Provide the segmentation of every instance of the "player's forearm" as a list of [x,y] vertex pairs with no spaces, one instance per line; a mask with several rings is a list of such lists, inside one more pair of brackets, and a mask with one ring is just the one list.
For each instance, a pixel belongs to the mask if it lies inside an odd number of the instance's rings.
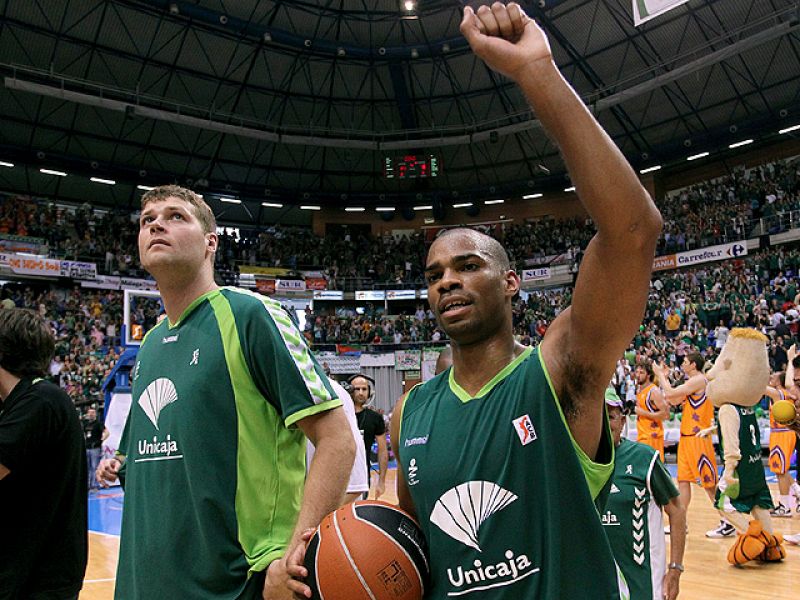
[[386,452],[379,453],[379,481],[384,484],[388,470],[388,451]]
[[306,480],[302,503],[290,546],[293,546],[305,530],[316,527],[325,516],[340,506],[346,490],[355,454],[355,443],[348,429],[340,435],[318,439],[313,460]]
[[599,233],[610,243],[630,243],[632,235],[640,235],[655,240],[660,232],[661,220],[658,211],[630,165],[615,144],[594,118],[552,61],[537,60],[531,63],[518,77],[518,83],[548,135],[561,151],[572,181],[583,204],[594,221]]

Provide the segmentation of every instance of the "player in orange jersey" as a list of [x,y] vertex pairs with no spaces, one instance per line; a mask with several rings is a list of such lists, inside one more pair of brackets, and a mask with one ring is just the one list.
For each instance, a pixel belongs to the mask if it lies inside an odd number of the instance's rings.
[[[667,377],[667,368],[663,365],[654,365],[653,370],[669,404],[683,407],[678,448],[678,484],[681,501],[687,512],[691,499],[691,486],[693,482],[700,485],[714,504],[718,473],[713,443],[708,433],[712,430],[714,419],[714,406],[706,396],[707,381],[702,370],[706,362],[699,353],[693,352],[686,355],[680,367],[688,379],[673,389]],[[726,537],[735,534],[735,528],[724,520],[717,529],[707,532],[708,537]]]
[[669,408],[664,398],[664,394],[654,382],[654,374],[651,360],[638,362],[634,372],[634,376],[637,387],[635,411],[637,418],[637,441],[653,448],[659,452],[660,458],[663,464],[665,458],[664,451],[664,436],[663,421],[669,417]]

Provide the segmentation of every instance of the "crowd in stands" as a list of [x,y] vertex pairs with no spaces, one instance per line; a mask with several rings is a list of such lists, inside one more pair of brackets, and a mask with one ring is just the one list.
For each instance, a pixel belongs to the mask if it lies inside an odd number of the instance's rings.
[[[788,227],[788,219],[777,219],[777,214],[787,214],[800,209],[800,160],[778,161],[747,170],[742,167],[735,168],[730,175],[692,186],[667,196],[657,203],[664,219],[664,226],[658,254],[689,250],[718,244],[764,233],[778,233]],[[763,218],[764,227],[760,229],[760,222]]]
[[438,328],[432,311],[419,304],[413,315],[401,310],[400,314],[387,317],[377,313],[371,303],[367,305],[364,315],[359,315],[352,310],[342,309],[336,311],[320,310],[314,312],[309,310],[306,315],[306,329],[305,334],[309,342],[316,345],[329,344],[393,344],[398,345],[402,344],[426,342],[437,342],[446,338],[442,330]]
[[[770,360],[775,370],[785,365],[787,349],[798,334],[800,323],[800,249],[780,246],[732,261],[678,271],[655,272],[645,317],[631,345],[631,357],[663,358],[676,369],[689,349],[696,349],[713,360],[733,326],[753,326],[771,335]],[[304,227],[275,226],[259,231],[221,229],[217,265],[225,283],[236,284],[240,264],[321,270],[334,290],[349,278],[365,278],[378,284],[421,286],[425,246],[422,232],[396,237],[372,237],[346,230],[320,238]],[[696,248],[787,228],[792,221],[774,216],[800,210],[800,160],[775,162],[749,170],[737,168],[728,176],[679,190],[658,202],[666,223],[658,254]],[[119,354],[123,293],[79,288],[59,289],[7,283],[2,289],[1,305],[35,309],[49,320],[58,340],[51,374],[80,406],[100,401],[100,386]],[[53,257],[96,262],[101,273],[142,277],[137,257],[135,216],[128,211],[95,210],[88,204],[69,209],[51,202],[0,196],[0,233],[41,238]],[[445,335],[437,326],[430,310],[421,305],[388,315],[369,304],[361,315],[351,308],[319,308],[306,314],[305,334],[312,345],[340,344],[393,345],[445,341]],[[576,266],[594,230],[590,220],[541,220],[493,228],[519,270],[525,261],[557,257]],[[571,287],[527,293],[514,306],[514,326],[518,341],[536,345],[552,321],[571,301]],[[149,329],[157,315],[153,308],[142,306],[141,320]]]
[[[772,370],[784,370],[787,360],[786,351],[797,338],[800,325],[800,247],[780,246],[757,252],[744,258],[677,271],[661,271],[653,274],[648,301],[642,325],[632,340],[629,357],[631,364],[642,358],[664,361],[671,367],[676,378],[683,356],[692,351],[699,351],[708,361],[713,361],[726,341],[732,327],[753,327],[770,336],[769,360]],[[549,324],[571,301],[571,287],[556,291],[533,292],[526,300],[519,301],[513,310],[516,337],[523,343],[536,344],[543,337]]]
[[91,405],[101,403],[101,385],[114,365],[121,351],[119,334],[122,321],[123,301],[121,291],[97,291],[76,287],[71,289],[61,288],[36,289],[33,285],[6,283],[0,292],[0,307],[5,308],[26,308],[36,311],[49,322],[56,339],[55,356],[50,367],[50,378],[64,388],[78,406]]
[[[408,235],[372,237],[343,227],[340,232],[318,237],[309,228],[276,225],[260,229],[221,229],[217,267],[224,282],[235,284],[241,265],[273,266],[294,270],[314,270],[322,272],[328,280],[328,289],[343,289],[344,280],[358,278],[380,285],[422,285],[422,265],[426,247],[421,231]],[[787,159],[748,169],[737,167],[729,175],[670,193],[657,202],[664,218],[664,231],[658,247],[659,254],[698,248],[766,233],[776,233],[789,227],[791,213],[800,210],[800,159]],[[125,209],[95,210],[87,203],[70,209],[52,202],[0,196],[0,232],[42,238],[53,257],[95,262],[102,274],[142,276],[136,252],[136,215]],[[565,262],[577,264],[595,229],[589,219],[541,219],[531,222],[508,224],[488,231],[500,239],[519,270],[528,261],[557,256]]]

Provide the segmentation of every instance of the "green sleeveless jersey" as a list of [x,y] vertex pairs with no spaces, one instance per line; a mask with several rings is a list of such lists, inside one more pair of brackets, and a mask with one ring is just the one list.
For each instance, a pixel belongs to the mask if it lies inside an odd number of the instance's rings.
[[662,600],[662,585],[666,567],[666,544],[663,529],[662,507],[680,493],[659,458],[659,452],[649,446],[623,438],[616,449],[614,470],[610,492],[602,517],[602,521],[614,555],[629,587],[631,600]]
[[138,354],[132,376],[132,404],[119,450],[126,455],[125,497],[115,598],[122,600],[192,599],[235,599],[241,595],[250,574],[265,569],[269,562],[283,555],[299,511],[305,474],[305,436],[292,425],[302,418],[340,405],[298,331],[277,302],[243,290],[224,288],[203,295],[189,306],[175,325],[164,320],[147,334]]
[[[739,449],[741,457],[735,472],[736,476],[739,480],[740,489],[738,497],[731,500],[731,504],[739,511],[748,513],[755,507],[772,508],[773,504],[766,481],[761,455],[760,431],[755,413],[754,408],[731,405],[735,408],[739,421],[738,435]],[[724,462],[725,442],[722,427],[718,427],[720,452]],[[719,489],[716,496],[719,502],[720,496]]]
[[454,381],[451,368],[411,391],[405,401],[401,420],[399,462],[430,550],[431,588],[425,600],[442,600],[465,595],[472,600],[531,600],[538,599],[601,600],[622,598],[616,567],[593,500],[609,480],[613,466],[613,452],[606,423],[601,452],[610,461],[606,465],[594,464],[573,441],[540,355],[528,348],[472,398]]

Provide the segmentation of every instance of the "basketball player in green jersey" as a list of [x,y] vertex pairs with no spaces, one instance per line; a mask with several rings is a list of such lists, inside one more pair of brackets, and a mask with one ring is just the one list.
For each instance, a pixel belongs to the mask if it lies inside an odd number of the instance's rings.
[[[631,600],[674,600],[678,597],[680,577],[684,569],[683,563],[686,535],[686,510],[679,499],[679,492],[661,460],[658,451],[643,443],[628,440],[622,436],[625,422],[621,401],[612,388],[608,389],[605,396],[610,425],[615,445],[615,464],[611,488],[602,518],[603,524],[614,554],[630,589]],[[670,540],[670,561],[668,567],[665,537],[663,530],[662,506],[667,513],[672,533]]]
[[[587,248],[576,283],[572,306],[555,318],[537,351],[514,342],[511,299],[520,291],[520,278],[510,267],[507,254],[498,241],[470,229],[445,231],[429,248],[425,269],[429,303],[440,325],[451,339],[453,366],[411,391],[393,413],[393,446],[399,455],[398,492],[400,506],[417,517],[430,545],[431,586],[426,598],[440,600],[468,594],[471,600],[544,599],[597,600],[627,598],[626,586],[620,579],[594,501],[606,489],[613,467],[613,446],[604,414],[603,396],[618,360],[641,321],[647,296],[655,245],[661,229],[660,215],[629,164],[557,70],[545,35],[516,3],[465,8],[461,29],[475,53],[494,69],[518,83],[546,132],[561,150],[576,190],[598,231]],[[587,586],[586,567],[591,564],[591,584]]]
[[[278,302],[244,290],[217,286],[212,275],[217,245],[216,225],[210,208],[195,193],[177,186],[163,186],[143,195],[138,239],[141,264],[156,278],[167,316],[144,337],[131,378],[133,401],[119,450],[125,455],[105,462],[99,469],[99,479],[113,480],[124,459],[126,493],[115,594],[118,599],[192,598],[198,600],[288,600],[295,593],[310,596],[310,588],[296,578],[305,577],[303,533],[340,505],[355,455],[355,444],[343,410],[320,366],[314,360],[298,330]],[[306,478],[305,457],[306,437],[317,447]]]

